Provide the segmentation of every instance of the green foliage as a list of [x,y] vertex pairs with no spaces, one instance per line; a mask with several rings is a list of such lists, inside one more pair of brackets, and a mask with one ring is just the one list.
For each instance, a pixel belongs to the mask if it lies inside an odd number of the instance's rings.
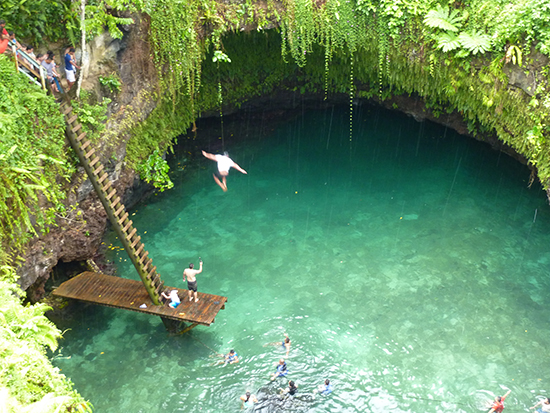
[[461,32],[458,37],[458,41],[460,42],[461,46],[469,52],[475,55],[479,53],[485,53],[491,49],[491,39],[489,36],[478,31],[473,31],[469,33],[465,32]]
[[72,174],[72,167],[66,162],[64,144],[65,123],[53,98],[47,95],[37,87],[29,83],[26,77],[14,71],[13,63],[4,56],[0,56],[0,129],[2,136],[0,143],[0,238],[6,251],[14,251],[21,247],[38,231],[47,231],[49,225],[54,224],[54,213],[64,211],[62,201],[65,196],[60,184]]
[[33,412],[50,413],[65,411],[91,412],[91,404],[85,401],[73,388],[71,381],[61,374],[57,368],[53,367],[47,357],[46,350],[56,351],[58,340],[62,338],[62,334],[44,314],[51,307],[41,304],[23,306],[18,296],[23,298],[24,294],[15,283],[16,276],[13,268],[4,265],[0,269],[0,378],[0,410],[9,413]]
[[454,32],[458,32],[461,25],[462,18],[458,10],[450,10],[447,8],[443,8],[439,3],[435,9],[429,11],[426,15],[424,19],[424,24],[432,28],[448,31]]
[[18,39],[28,39],[33,42],[40,43],[47,39],[54,41],[67,38],[73,45],[78,36],[79,26],[76,11],[71,0],[22,0],[16,1],[2,0],[0,3],[0,18],[4,19],[7,23],[6,28],[14,31]]
[[550,57],[550,30],[548,30],[550,23],[550,3],[546,0],[516,0],[512,2],[503,2],[494,16],[494,23],[497,42],[503,46],[506,42],[515,43],[520,43],[524,42],[531,44],[544,54]]
[[101,35],[106,28],[111,36],[116,39],[122,38],[123,34],[118,26],[133,24],[134,22],[132,18],[126,18],[115,16],[112,12],[119,10],[124,10],[135,11],[136,9],[134,2],[127,0],[92,0],[87,2],[85,9],[86,18],[85,25],[86,32],[92,36]]
[[112,74],[105,76],[100,76],[99,79],[99,83],[104,86],[112,93],[116,93],[120,92],[121,88],[121,82],[120,78],[115,74],[117,73],[112,73]]
[[167,189],[171,189],[173,187],[173,183],[168,176],[169,168],[168,164],[161,156],[157,148],[145,161],[144,161],[138,165],[137,171],[139,172],[141,179],[151,184],[162,192]]
[[74,113],[78,115],[79,122],[83,125],[83,129],[87,134],[88,139],[95,143],[99,142],[99,137],[101,133],[105,128],[105,121],[107,120],[107,116],[108,104],[112,101],[104,97],[100,103],[93,104],[87,103],[88,99],[88,94],[84,92],[81,96],[82,100],[75,100],[72,102]]
[[[254,58],[263,54],[263,46],[250,43],[232,50],[231,37],[221,39],[220,32],[237,29],[236,21],[250,23],[252,15],[258,16],[262,6],[248,1],[233,8],[208,0],[191,0],[183,3],[164,0],[150,0],[144,9],[151,16],[153,49],[162,84],[161,91],[172,100],[171,108],[162,103],[144,125],[139,125],[129,146],[129,158],[142,160],[155,149],[164,150],[170,143],[170,139],[187,128],[198,113],[221,107],[230,105],[238,106],[248,98],[270,92],[276,87],[302,91],[349,93],[369,97],[377,94],[380,100],[395,94],[414,94],[422,97],[436,114],[454,110],[461,112],[474,133],[493,130],[506,142],[528,157],[539,169],[539,174],[545,186],[550,175],[550,167],[541,162],[547,149],[548,115],[542,108],[541,102],[550,105],[550,97],[540,89],[536,98],[531,99],[519,91],[507,88],[508,76],[503,70],[504,62],[521,63],[524,52],[531,44],[550,55],[546,46],[549,32],[543,30],[550,22],[550,6],[543,0],[519,0],[512,5],[500,0],[476,0],[443,4],[434,0],[327,0],[321,3],[310,0],[286,0],[276,16],[281,32],[280,46],[283,58],[289,65],[283,70],[269,57],[262,63]],[[222,67],[217,52],[232,55],[232,64]],[[208,53],[210,43],[217,49],[212,59]],[[355,90],[359,81],[364,85],[361,90]]]

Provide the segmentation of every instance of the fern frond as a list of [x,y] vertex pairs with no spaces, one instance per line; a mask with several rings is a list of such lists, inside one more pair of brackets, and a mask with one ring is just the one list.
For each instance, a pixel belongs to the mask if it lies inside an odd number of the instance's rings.
[[457,49],[461,45],[457,35],[454,33],[444,33],[437,37],[437,47],[444,52],[448,52]]
[[462,18],[458,10],[450,10],[441,6],[442,5],[437,5],[436,9],[429,11],[426,15],[423,22],[430,27],[439,29],[447,31],[458,32],[461,25]]
[[475,30],[469,33],[465,32],[461,32],[458,39],[463,48],[467,50],[474,55],[478,53],[484,53],[490,50],[492,45],[492,42],[490,37],[480,31],[475,31]]

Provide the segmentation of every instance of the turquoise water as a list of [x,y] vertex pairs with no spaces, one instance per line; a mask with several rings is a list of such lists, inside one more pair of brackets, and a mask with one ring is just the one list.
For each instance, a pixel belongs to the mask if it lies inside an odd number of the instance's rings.
[[[198,327],[184,336],[169,336],[159,319],[116,309],[87,306],[60,327],[69,329],[55,362],[99,412],[239,412],[239,397],[248,390],[258,395],[257,412],[470,412],[486,409],[488,400],[512,388],[506,404],[508,412],[523,411],[550,388],[550,209],[540,188],[526,188],[530,171],[505,155],[444,128],[368,106],[356,107],[351,140],[348,112],[342,108],[306,112],[273,127],[247,119],[225,125],[225,144],[234,160],[249,172],[245,176],[233,169],[228,178],[229,191],[224,194],[211,177],[216,164],[203,158],[183,169],[181,159],[172,159],[175,189],[151,198],[130,213],[167,285],[182,287],[181,272],[192,261],[204,260],[204,272],[198,276],[199,291],[228,296],[228,303],[211,327]],[[286,354],[281,348],[265,344],[282,340],[284,331],[292,338],[288,378],[297,381],[300,397],[281,401],[275,394],[288,379],[268,380],[277,360]],[[138,279],[123,251],[110,251],[121,276]],[[224,353],[233,347],[242,358],[239,364],[220,367],[213,351]],[[328,377],[336,388],[331,396],[311,398],[312,390]],[[199,147],[215,152],[219,147],[219,140],[207,138]],[[111,232],[105,243],[120,246]],[[206,134],[205,125],[199,127],[198,138]]]

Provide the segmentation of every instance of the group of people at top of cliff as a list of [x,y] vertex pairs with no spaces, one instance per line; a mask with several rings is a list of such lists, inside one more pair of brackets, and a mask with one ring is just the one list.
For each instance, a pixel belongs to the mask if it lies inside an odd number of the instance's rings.
[[[62,91],[59,81],[60,77],[57,71],[57,65],[55,62],[55,55],[53,51],[49,50],[45,54],[39,53],[35,55],[33,45],[24,46],[18,42],[13,31],[6,31],[6,20],[0,20],[0,54],[4,54],[10,45],[15,46],[16,50],[16,57],[22,67],[30,76],[34,74],[27,69],[27,66],[41,66],[45,69],[48,80],[54,92],[58,92]],[[64,59],[65,75],[68,85],[68,90],[71,89],[76,80],[76,69],[80,69],[76,62],[75,47],[69,47],[65,49]]]

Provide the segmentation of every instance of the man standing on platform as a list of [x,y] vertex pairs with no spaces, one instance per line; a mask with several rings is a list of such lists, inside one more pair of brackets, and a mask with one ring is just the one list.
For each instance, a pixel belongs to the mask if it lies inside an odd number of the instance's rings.
[[194,294],[195,303],[199,301],[197,294],[197,286],[196,275],[202,272],[203,266],[203,261],[199,258],[200,262],[200,266],[199,270],[194,270],[194,264],[192,263],[189,264],[189,268],[186,268],[183,272],[183,281],[185,282],[187,278],[187,281],[189,298],[189,302],[193,300],[193,292]]

